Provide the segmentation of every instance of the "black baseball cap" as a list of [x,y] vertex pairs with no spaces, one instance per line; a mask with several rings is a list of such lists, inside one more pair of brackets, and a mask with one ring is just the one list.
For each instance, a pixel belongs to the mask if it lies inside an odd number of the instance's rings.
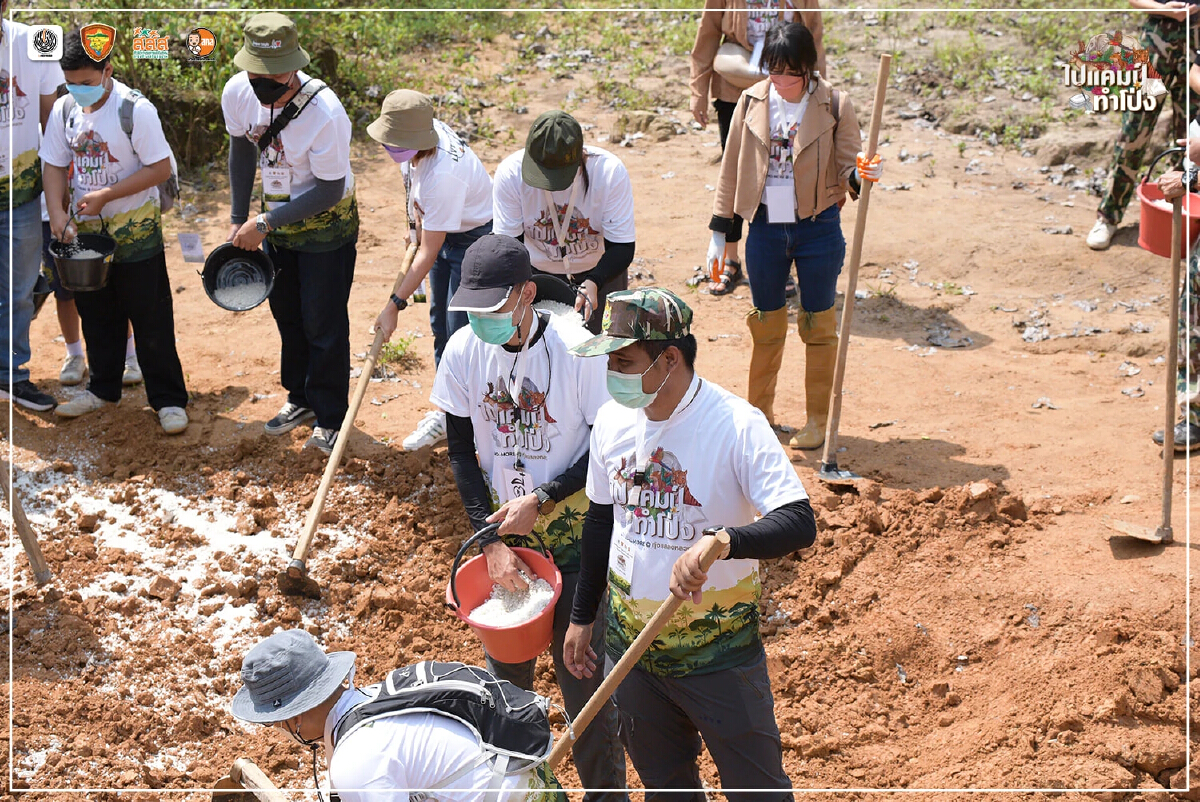
[[463,258],[459,287],[448,304],[448,311],[492,312],[503,306],[515,286],[523,284],[532,278],[532,269],[528,251],[523,243],[512,237],[504,235],[488,234],[478,239],[467,248]]
[[528,135],[522,163],[522,176],[524,183],[534,188],[552,191],[561,191],[571,186],[583,161],[583,133],[580,124],[569,114],[563,111],[554,110],[545,112],[535,120]]

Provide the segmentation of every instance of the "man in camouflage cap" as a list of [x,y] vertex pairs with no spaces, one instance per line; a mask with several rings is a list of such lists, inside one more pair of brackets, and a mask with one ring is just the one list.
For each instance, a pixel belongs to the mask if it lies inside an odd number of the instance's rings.
[[[599,659],[588,643],[605,586],[610,592],[606,649],[610,662],[620,658],[670,592],[685,602],[622,683],[614,697],[622,723],[621,738],[646,789],[692,789],[691,801],[703,802],[697,758],[706,744],[718,770],[731,802],[791,799],[791,784],[782,767],[781,747],[759,627],[760,559],[777,558],[814,543],[816,523],[804,488],[762,412],[694,372],[697,343],[690,331],[692,311],[676,294],[659,287],[609,294],[602,333],[571,349],[583,357],[607,355],[610,401],[599,410],[592,430],[586,491],[591,503],[581,538],[582,562],[564,649],[564,664],[575,676],[591,676]],[[723,529],[730,536],[730,548],[706,574],[698,567],[707,539]]]

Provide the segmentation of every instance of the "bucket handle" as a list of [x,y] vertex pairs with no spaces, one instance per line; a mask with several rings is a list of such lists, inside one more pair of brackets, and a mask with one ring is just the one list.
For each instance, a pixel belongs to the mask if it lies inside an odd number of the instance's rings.
[[[460,547],[453,562],[450,577],[450,586],[454,604],[449,606],[457,612],[462,606],[456,589],[456,577],[458,568],[463,556],[472,545],[484,536],[494,534],[499,528],[502,522],[496,522],[486,526],[467,539]],[[552,561],[552,556],[538,532],[531,532],[538,542],[544,555]]]
[[1152,161],[1147,169],[1143,178],[1140,184],[1146,184],[1154,168],[1163,157],[1176,153],[1184,153],[1187,149],[1181,146],[1177,146],[1165,150],[1158,154]]

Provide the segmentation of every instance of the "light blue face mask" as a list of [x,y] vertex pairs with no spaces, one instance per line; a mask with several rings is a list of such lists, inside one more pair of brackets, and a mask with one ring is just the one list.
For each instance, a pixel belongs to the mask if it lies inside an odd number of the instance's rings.
[[[473,332],[484,342],[493,345],[503,345],[509,342],[516,333],[518,326],[513,324],[513,312],[468,312],[468,320]],[[522,321],[529,307],[527,305],[521,319]]]
[[625,407],[635,409],[646,407],[654,401],[669,377],[670,371],[660,385],[653,393],[646,393],[642,388],[642,380],[646,373],[657,363],[658,356],[643,373],[635,374],[626,374],[611,370],[607,370],[607,388],[614,401]]
[[100,101],[104,96],[106,90],[103,80],[100,85],[95,86],[74,84],[67,84],[67,89],[71,94],[76,103],[83,107],[91,106]]

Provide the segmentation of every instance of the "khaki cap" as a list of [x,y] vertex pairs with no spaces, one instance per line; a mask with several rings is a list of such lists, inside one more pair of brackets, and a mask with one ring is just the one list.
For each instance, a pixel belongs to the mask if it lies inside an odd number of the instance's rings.
[[290,18],[275,12],[264,12],[251,17],[244,27],[245,43],[234,57],[234,66],[251,73],[266,75],[276,75],[301,69],[310,62],[310,56],[299,46],[296,26]]
[[391,92],[385,97],[379,117],[367,126],[367,132],[374,140],[391,147],[418,151],[436,147],[438,143],[438,136],[433,126],[434,108],[430,97],[413,90],[399,89]]

